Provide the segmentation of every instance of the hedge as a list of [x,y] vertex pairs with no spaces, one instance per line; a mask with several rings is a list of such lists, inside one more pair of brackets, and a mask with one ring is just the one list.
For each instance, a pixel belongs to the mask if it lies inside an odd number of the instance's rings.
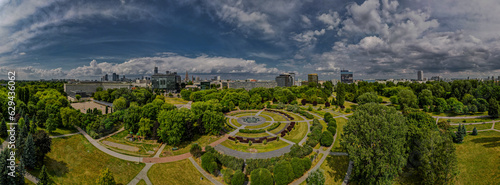
[[275,122],[277,123],[273,123],[273,125],[271,125],[268,129],[267,127],[267,131],[270,131],[280,126],[281,123],[279,122]]
[[263,129],[252,130],[248,129],[247,129],[240,129],[239,132],[244,133],[263,133],[267,131]]

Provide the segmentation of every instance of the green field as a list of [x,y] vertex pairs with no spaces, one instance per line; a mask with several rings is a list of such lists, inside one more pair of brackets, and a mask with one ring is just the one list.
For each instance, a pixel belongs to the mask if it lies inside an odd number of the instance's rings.
[[[490,122],[494,120],[498,120],[498,117],[497,119],[485,118],[468,118],[466,119],[450,119],[451,122],[449,123],[458,123],[456,124],[461,123],[471,123],[486,122]],[[446,121],[449,119],[440,119],[440,121]]]
[[245,133],[239,132],[235,134],[237,135],[235,136],[238,136],[252,138],[265,137],[270,135],[265,132],[263,133]]
[[[76,128],[72,127],[73,128],[55,128],[57,129],[51,132],[53,133],[49,133],[50,136],[55,136],[69,134],[78,132],[78,130]],[[37,130],[44,130],[48,133],[48,132],[45,128],[37,127]]]
[[[273,121],[287,121],[284,116],[278,113],[274,113],[266,111],[262,111],[260,115],[266,115],[271,117],[275,120]],[[270,121],[272,120],[267,120]]]
[[104,143],[100,143],[104,146],[105,146],[110,149],[117,152],[129,155],[140,156],[152,156],[155,154],[149,154],[146,152],[151,151],[155,151],[159,148],[160,144],[150,140],[134,141],[130,141],[124,138],[128,135],[128,130],[124,130],[114,135],[103,140],[103,141],[107,141],[136,147],[139,148],[139,152],[134,152],[121,149],[105,145]]
[[499,130],[500,130],[500,122],[496,122],[494,128],[494,129]]
[[462,144],[455,144],[458,162],[458,166],[460,173],[458,176],[456,184],[500,184],[500,132],[492,131],[488,131],[484,132],[480,132],[477,136],[467,136]]
[[286,111],[284,111],[294,118],[294,120],[289,120],[292,121],[299,121],[304,120],[302,117],[298,116],[298,114],[292,112]]
[[165,100],[166,103],[175,104],[185,104],[189,102],[181,98],[176,98],[172,97],[172,98],[170,97],[166,97]]
[[306,135],[308,131],[308,123],[304,122],[299,122],[301,123],[296,123],[294,127],[291,132],[283,138],[293,142],[298,144]]
[[[467,131],[472,131],[475,126],[477,130],[480,130],[491,129],[492,125],[492,123],[486,123],[484,124],[479,124],[469,125],[465,125]],[[457,130],[459,125],[452,125],[451,129],[455,131]]]
[[340,145],[341,136],[343,132],[343,128],[344,126],[347,122],[347,120],[343,118],[336,118],[337,124],[337,136],[335,141],[334,146],[333,146],[331,151],[336,152],[346,152]]
[[342,183],[344,179],[348,168],[349,162],[348,156],[333,156],[329,155],[320,167],[324,172],[325,180],[326,178],[325,184],[331,185],[336,184],[342,184]]
[[287,123],[281,123],[278,127],[268,132],[274,133],[272,134],[277,134],[275,133],[280,131],[287,126]]
[[253,144],[250,147],[248,143],[235,143],[235,141],[227,140],[221,143],[221,144],[226,147],[237,151],[253,153],[260,153],[267,152],[279,149],[288,146],[289,144],[283,141],[273,141],[269,142],[265,145],[261,143],[262,144]]
[[461,117],[467,117],[480,116],[484,116],[488,115],[487,111],[485,112],[478,112],[474,114],[458,115],[454,113],[451,112],[439,113],[432,112],[432,113],[427,112],[427,114],[431,115],[432,116],[449,117],[456,117],[454,116]]
[[[153,185],[173,184],[192,185],[190,184],[203,185],[208,185],[213,184],[203,176],[193,165],[188,159],[179,161],[173,162],[168,163],[154,164],[148,172],[147,174],[149,178]],[[203,177],[203,180],[200,180],[200,177]]]
[[323,132],[327,130],[327,123],[323,120],[319,120],[319,121],[323,128],[322,131]]
[[241,127],[242,125],[236,120],[238,119],[231,119],[231,123],[235,126],[237,127]]
[[271,122],[265,122],[259,125],[253,126],[246,126],[245,129],[258,129],[271,125]]
[[[111,156],[102,152],[91,144],[81,135],[77,135],[68,137],[52,139],[52,150],[47,155],[44,162],[48,171],[50,177],[53,182],[57,184],[94,184],[99,175],[101,170],[108,168],[112,172],[117,183],[128,184],[139,172],[145,165],[142,163],[138,164],[134,162],[125,161]],[[38,177],[41,169],[39,168],[28,172]]]
[[138,185],[147,185],[147,183],[143,180],[145,179],[141,179],[137,184]]
[[213,142],[217,141],[220,137],[209,135],[205,135],[199,136],[201,135],[195,135],[192,139],[192,141],[184,141],[180,144],[177,146],[178,150],[172,151],[172,147],[173,149],[175,147],[171,145],[166,145],[164,149],[160,155],[160,157],[170,156],[179,155],[181,154],[188,153],[191,148],[191,144],[197,143],[202,147],[204,147],[208,145]]

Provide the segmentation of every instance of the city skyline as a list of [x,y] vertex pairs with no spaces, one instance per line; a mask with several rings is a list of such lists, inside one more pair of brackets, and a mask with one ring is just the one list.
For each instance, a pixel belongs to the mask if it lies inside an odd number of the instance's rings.
[[408,2],[385,0],[347,1],[293,1],[289,2],[277,1],[225,2],[169,1],[158,3],[126,1],[26,1],[15,2],[0,1],[0,53],[0,71],[17,70],[19,79],[25,80],[48,79],[80,79],[97,80],[106,74],[120,74],[132,79],[153,74],[153,67],[204,77],[219,76],[225,79],[255,79],[272,80],[281,73],[295,72],[297,79],[307,79],[308,74],[317,73],[320,80],[340,79],[340,69],[347,69],[354,73],[354,79],[416,79],[417,71],[425,71],[425,77],[440,76],[451,78],[483,78],[500,74],[500,35],[497,31],[500,26],[495,14],[500,10],[500,2],[494,1],[473,2],[462,0],[450,2],[444,1],[428,1]]

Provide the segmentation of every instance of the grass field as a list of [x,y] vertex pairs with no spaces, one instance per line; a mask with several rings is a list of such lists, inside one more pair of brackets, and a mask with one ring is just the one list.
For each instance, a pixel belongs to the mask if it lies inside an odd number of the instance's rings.
[[384,96],[380,96],[379,94],[378,98],[382,98],[382,100],[387,102],[390,103],[390,98]]
[[263,133],[246,133],[238,132],[237,134],[236,132],[236,136],[247,137],[252,138],[265,137],[270,135],[265,132]]
[[[486,122],[490,122],[494,120],[498,120],[498,117],[497,119],[485,118],[469,118],[465,119],[450,119],[451,122],[449,123],[471,123]],[[447,121],[447,119],[440,119],[440,121]]]
[[349,162],[348,156],[333,156],[329,155],[320,167],[324,172],[325,180],[326,178],[325,184],[331,185],[336,184],[342,184],[342,182],[345,177],[348,168]]
[[322,132],[326,131],[327,129],[327,123],[323,120],[319,120],[320,123],[323,127]]
[[145,181],[142,179],[136,184],[139,185],[147,185]]
[[[213,184],[203,176],[191,163],[188,159],[179,161],[159,164],[153,165],[147,174],[153,185],[173,184],[192,185],[190,184],[203,185],[208,185]],[[203,177],[203,180],[200,180],[200,177]]]
[[184,141],[180,144],[177,146],[178,150],[172,151],[173,146],[169,145],[166,146],[160,155],[160,157],[171,156],[178,155],[186,153],[188,153],[191,148],[191,144],[197,143],[202,147],[206,146],[213,142],[217,141],[220,137],[210,135],[205,135],[199,136],[201,135],[197,135],[192,138],[192,141]]
[[290,133],[283,138],[293,142],[298,144],[306,135],[308,130],[308,126],[306,122],[299,122],[301,123],[296,123],[294,127]]
[[496,122],[494,128],[494,129],[499,130],[500,130],[500,122]]
[[272,134],[277,134],[275,133],[280,131],[287,126],[287,123],[281,123],[278,127],[268,132],[274,133]]
[[[271,117],[275,120],[273,121],[286,121],[285,117],[280,114],[276,113],[269,112],[265,111],[264,111],[260,113],[262,114],[260,115],[266,115]],[[272,120],[267,120],[270,121]]]
[[288,114],[294,118],[295,119],[290,121],[298,121],[305,120],[303,118],[299,116],[295,113],[286,111]]
[[[94,184],[96,179],[98,178],[101,170],[108,168],[112,172],[117,183],[128,184],[139,172],[145,165],[142,163],[138,164],[122,160],[111,156],[102,152],[91,144],[81,135],[77,135],[68,137],[52,139],[52,148],[45,158],[45,164],[52,181],[57,184]],[[31,174],[38,177],[41,169],[36,169],[30,172]]]
[[[73,127],[74,128],[55,128],[57,129],[51,132],[53,133],[49,133],[50,136],[55,136],[69,134],[74,133],[79,131],[77,129]],[[48,132],[45,128],[37,127],[37,130],[44,130],[48,133]]]
[[117,152],[129,155],[142,156],[152,156],[155,154],[148,154],[148,151],[155,151],[159,148],[160,144],[150,140],[136,141],[130,141],[124,138],[128,135],[128,130],[125,130],[103,140],[106,141],[137,147],[140,150],[137,152],[129,151],[116,148],[108,146],[107,147]]
[[242,116],[236,116],[238,115],[252,113],[257,113],[258,111],[247,110],[245,111],[235,112],[227,114],[227,115],[240,117]]
[[[467,131],[472,131],[475,126],[477,130],[480,130],[491,129],[492,125],[492,123],[484,123],[486,124],[481,124],[469,125],[465,125]],[[452,130],[457,130],[459,125],[452,125]]]
[[333,146],[331,151],[336,152],[345,152],[345,150],[340,146],[340,142],[343,131],[343,128],[344,126],[347,122],[347,120],[343,118],[336,118],[337,124],[337,136],[335,141],[334,146]]
[[312,161],[312,163],[311,167],[317,166],[315,165],[320,161],[324,154],[323,153],[319,153],[317,157]]
[[259,129],[265,127],[272,124],[270,123],[272,122],[265,122],[259,125],[251,126],[247,126],[244,128],[249,129]]
[[170,97],[166,97],[165,100],[166,103],[175,104],[185,104],[189,102],[181,98]]
[[238,127],[243,126],[236,120],[238,119],[231,119],[231,123],[235,126]]
[[266,145],[262,144],[253,144],[250,147],[248,143],[235,143],[235,141],[227,140],[221,143],[221,144],[226,147],[235,150],[243,152],[258,153],[268,152],[271,151],[275,150],[288,146],[289,144],[283,141],[276,141],[268,142]]
[[458,176],[456,184],[500,184],[500,132],[492,131],[488,131],[484,132],[480,132],[477,136],[467,136],[462,144],[455,144],[458,162],[458,166],[460,173]]
[[432,113],[427,112],[427,114],[431,115],[432,116],[450,117],[456,117],[454,116],[461,117],[467,117],[480,116],[484,116],[488,115],[488,114],[487,110],[486,112],[478,112],[474,114],[458,115],[454,113],[451,112],[439,113],[432,112]]

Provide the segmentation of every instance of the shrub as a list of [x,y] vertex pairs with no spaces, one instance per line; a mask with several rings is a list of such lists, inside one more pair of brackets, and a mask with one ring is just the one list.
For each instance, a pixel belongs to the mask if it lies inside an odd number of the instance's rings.
[[301,146],[300,146],[297,144],[296,144],[292,146],[288,155],[293,158],[293,157],[302,158],[312,153],[313,149],[313,148],[307,145]]
[[245,176],[242,172],[241,170],[237,170],[234,174],[231,179],[231,185],[243,185],[245,181]]
[[274,167],[274,176],[276,184],[277,185],[286,185],[294,180],[294,175],[292,165],[287,161],[283,161],[279,163]]
[[311,105],[310,105],[307,110],[310,111],[314,110],[313,109]]
[[471,135],[478,135],[478,133],[476,127],[474,127],[472,132]]
[[318,102],[317,101],[313,101],[313,106],[317,106]]
[[[302,158],[301,160],[301,164],[303,167],[304,168],[304,172],[309,170],[310,169],[312,165],[312,161],[308,158]],[[312,153],[312,150],[311,151]]]
[[267,140],[266,138],[263,142],[264,146],[265,145],[267,144]]
[[252,141],[250,141],[248,142],[249,146],[252,146]]
[[275,122],[277,123],[273,123],[273,125],[271,125],[268,129],[267,127],[267,131],[270,131],[275,129],[280,126],[281,123],[279,122]]
[[301,102],[302,105],[306,105],[307,101],[308,100],[302,99]]
[[349,109],[348,107],[345,112],[348,113],[352,112],[351,111],[350,107]]
[[248,129],[240,129],[239,132],[244,133],[263,133],[266,131],[263,129],[252,130]]
[[325,108],[327,108],[331,106],[332,105],[328,102],[325,102]]
[[206,153],[201,157],[202,163],[202,168],[206,170],[208,172],[216,176],[217,176],[217,174],[218,166],[216,161],[215,158],[212,153]]
[[328,131],[324,131],[322,134],[321,139],[321,145],[327,147],[331,146],[333,143],[333,137],[332,133]]
[[251,173],[251,184],[254,185],[273,185],[273,178],[270,171],[268,169],[262,168],[258,168],[260,169],[253,170]]
[[200,157],[202,153],[202,148],[196,143],[192,145],[190,151],[191,155],[195,157],[196,158]]

